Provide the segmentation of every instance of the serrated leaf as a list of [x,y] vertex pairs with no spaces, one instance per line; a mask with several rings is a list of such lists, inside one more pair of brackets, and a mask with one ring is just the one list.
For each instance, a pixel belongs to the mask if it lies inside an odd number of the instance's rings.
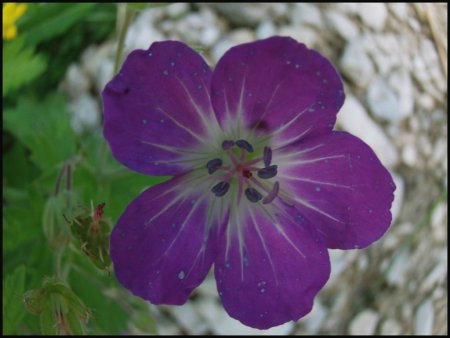
[[25,267],[20,265],[13,273],[8,275],[5,279],[3,287],[3,335],[9,335],[15,333],[18,324],[21,320],[25,313],[25,310],[22,301],[22,297],[24,293],[25,285]]
[[74,155],[76,146],[76,141],[74,133],[69,124],[69,116],[66,109],[66,101],[63,95],[59,93],[53,93],[44,99],[39,101],[25,97],[21,97],[16,107],[12,109],[8,109],[4,111],[3,118],[5,124],[5,128],[15,135],[27,148],[31,150],[31,160],[44,172],[54,171],[60,163],[70,158]]
[[15,39],[14,41],[4,44],[3,51],[3,90],[2,92],[3,98],[11,92],[18,89],[22,86],[29,83],[41,75],[46,68],[47,64],[45,59],[42,55],[34,53],[34,48],[25,46],[23,39]]

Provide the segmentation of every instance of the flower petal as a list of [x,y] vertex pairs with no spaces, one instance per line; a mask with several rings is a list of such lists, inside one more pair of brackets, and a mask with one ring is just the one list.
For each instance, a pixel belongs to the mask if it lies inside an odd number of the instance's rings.
[[121,70],[106,86],[103,92],[104,115],[105,119],[104,134],[116,159],[128,167],[139,172],[154,175],[173,175],[182,173],[193,167],[193,163],[199,152],[208,152],[211,146],[208,140],[218,126],[211,108],[209,90],[212,72],[201,56],[180,41],[154,42],[148,50],[136,50],[129,54]]
[[314,297],[328,279],[330,271],[330,264],[327,250],[325,246],[302,219],[302,225],[296,221],[295,215],[281,208],[275,209],[275,203],[271,203],[265,210],[254,207],[243,208],[241,217],[236,219],[237,225],[229,223],[229,227],[237,229],[234,233],[227,232],[226,244],[222,246],[215,264],[215,274],[218,291],[224,306],[229,315],[246,325],[260,329],[266,329],[293,320],[297,320],[308,313],[312,308]]
[[189,190],[189,175],[181,177],[177,177],[146,190],[130,204],[120,218],[111,235],[110,246],[111,255],[117,278],[121,284],[130,290],[134,294],[150,301],[155,304],[183,304],[189,296],[192,290],[204,280],[216,256],[218,219],[214,219],[207,225],[208,199],[201,195],[197,188],[194,192]]
[[221,126],[227,131],[238,129],[242,132],[251,130],[256,134],[269,133],[273,136],[272,147],[281,147],[307,135],[325,130],[331,130],[335,123],[337,113],[344,101],[343,85],[339,75],[329,61],[318,53],[288,37],[273,37],[267,39],[240,45],[231,49],[219,60],[212,79],[212,101],[215,112]]
[[356,137],[344,132],[334,132],[326,136],[318,137],[286,148],[284,153],[275,153],[273,162],[278,164],[279,168],[277,177],[280,181],[280,186],[293,194],[296,207],[318,230],[328,248],[350,249],[366,247],[378,239],[387,231],[392,219],[390,211],[395,187],[391,176],[387,170],[380,162],[376,155],[369,146]]

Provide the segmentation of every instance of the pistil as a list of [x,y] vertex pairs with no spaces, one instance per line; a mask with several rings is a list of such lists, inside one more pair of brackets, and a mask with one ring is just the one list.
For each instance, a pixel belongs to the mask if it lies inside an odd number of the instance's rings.
[[[222,197],[227,193],[233,181],[231,181],[234,175],[237,181],[237,204],[239,205],[243,194],[251,203],[256,203],[262,200],[263,205],[270,203],[279,195],[279,182],[264,184],[254,177],[256,172],[258,178],[266,180],[275,177],[278,169],[278,165],[271,165],[272,157],[272,151],[270,147],[264,147],[262,156],[247,161],[247,154],[255,152],[251,143],[242,139],[236,141],[230,140],[224,140],[221,146],[226,152],[229,158],[228,164],[226,166],[221,158],[216,158],[209,161],[206,165],[209,174],[215,179],[220,181],[210,190],[218,197]],[[240,149],[240,154],[237,156],[233,150],[234,145]],[[262,189],[267,195],[263,198],[263,196],[259,191],[255,189],[255,186]],[[261,161],[264,167],[258,166]],[[218,170],[220,174],[215,174]]]

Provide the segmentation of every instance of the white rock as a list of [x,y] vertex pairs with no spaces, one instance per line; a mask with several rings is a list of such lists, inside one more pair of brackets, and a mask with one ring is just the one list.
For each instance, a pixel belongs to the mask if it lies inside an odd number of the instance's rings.
[[413,167],[414,166],[417,164],[418,160],[418,156],[417,151],[414,145],[412,144],[407,144],[403,149],[401,154],[403,162],[409,166]]
[[393,259],[394,259],[386,275],[386,279],[389,284],[396,286],[401,286],[405,284],[406,280],[406,274],[409,268],[409,256],[408,258],[409,253],[407,250],[403,249],[397,252]]
[[84,71],[76,64],[71,64],[66,73],[64,81],[62,85],[63,89],[68,93],[71,98],[75,98],[84,94],[88,92],[90,87],[90,82],[88,77]]
[[305,325],[307,329],[308,334],[313,335],[317,334],[321,327],[323,322],[327,319],[328,313],[328,309],[321,304],[320,300],[316,297],[314,300],[313,310],[306,316],[301,320]]
[[197,314],[197,312],[191,302],[189,301],[182,306],[171,306],[169,309],[174,316],[183,328],[188,332],[192,334],[203,334],[209,327],[201,320]]
[[354,22],[353,22],[347,17],[339,12],[332,10],[327,10],[325,13],[326,21],[329,26],[329,28],[335,31],[343,38],[348,41],[350,41],[358,36],[359,32],[358,28]]
[[439,164],[447,161],[448,153],[448,151],[447,140],[442,138],[437,140],[433,148],[432,162],[435,164]]
[[76,98],[68,104],[68,110],[72,113],[71,124],[72,128],[78,133],[79,133],[86,129],[91,129],[99,126],[100,122],[100,111],[99,104],[93,97],[87,94]]
[[371,335],[375,333],[376,326],[378,322],[379,318],[379,314],[373,311],[369,309],[370,310],[365,310],[357,315],[350,324],[349,333],[352,335]]
[[431,216],[431,223],[432,227],[439,227],[443,225],[446,225],[447,209],[447,205],[444,203],[440,203],[435,207]]
[[295,3],[290,14],[291,20],[293,26],[300,24],[301,25],[308,25],[312,26],[316,28],[322,28],[322,20],[321,13],[317,6],[313,4],[309,3]]
[[129,27],[127,33],[124,44],[126,52],[130,52],[136,49],[148,49],[151,44],[156,41],[160,41],[165,39],[163,35],[158,31],[148,19],[148,14],[144,11]]
[[370,85],[368,91],[367,99],[371,112],[377,117],[384,120],[391,122],[399,122],[402,118],[399,102],[397,97],[395,94],[385,81],[381,77],[377,77],[379,78],[374,79]]
[[[95,80],[98,78],[99,68],[106,62],[113,62],[117,48],[117,44],[113,41],[104,43],[100,46],[91,46],[86,49],[83,53],[81,57],[81,65],[82,69],[91,79]],[[111,69],[110,79],[112,78],[113,74]]]
[[309,47],[313,47],[317,41],[317,32],[313,29],[306,26],[284,26],[279,29],[279,34],[283,36],[289,36],[298,41],[299,42],[303,43]]
[[388,5],[390,10],[391,10],[396,17],[402,21],[406,21],[407,18],[409,14],[408,5],[407,3],[389,3]]
[[431,291],[435,288],[435,286],[440,284],[444,284],[447,277],[447,266],[446,261],[442,262],[439,262],[437,266],[429,273],[427,275],[426,279],[422,282],[420,286],[420,290],[422,294],[425,294]]
[[204,297],[195,302],[195,308],[200,315],[207,321],[210,323],[211,329],[215,324],[222,314],[223,310],[222,306],[216,299],[209,297]]
[[358,13],[364,24],[369,27],[377,31],[381,31],[384,28],[388,14],[387,9],[385,4],[381,3],[369,3],[361,2],[358,6]]
[[433,302],[431,298],[430,298],[421,303],[416,312],[415,321],[415,330],[414,335],[430,335],[433,333],[432,328],[433,330],[434,314],[434,309]]
[[[114,64],[112,60],[106,59],[99,67],[96,72],[96,77],[94,77],[95,87],[96,88],[98,93],[102,92],[107,82],[109,82],[113,77],[115,75],[113,71],[114,69]],[[120,65],[119,68],[120,70]]]
[[342,3],[334,3],[334,8],[335,8],[340,11],[347,14],[353,14],[357,13],[358,9],[358,5],[359,7],[360,3],[344,3],[340,2]]
[[399,323],[393,319],[388,319],[382,323],[381,328],[381,335],[399,335],[403,332]]
[[276,33],[277,29],[273,22],[269,20],[260,23],[256,29],[256,37],[259,39],[264,39],[272,36],[277,34]]
[[218,12],[223,15],[232,23],[238,26],[255,26],[259,23],[268,18],[273,4],[267,3],[244,3],[246,4],[238,3],[217,3],[213,4],[207,4],[210,6],[217,9]]
[[390,171],[396,186],[396,189],[394,193],[394,200],[391,208],[392,218],[392,225],[396,221],[401,211],[402,205],[403,205],[404,195],[405,186],[403,178],[399,175],[391,171]]
[[218,298],[218,292],[216,287],[216,283],[214,277],[212,273],[210,273],[206,279],[202,282],[195,292],[197,292],[204,296],[215,298]]
[[188,12],[190,8],[188,3],[173,3],[169,5],[165,7],[165,9],[167,13],[170,17],[174,17],[176,18]]
[[388,80],[390,86],[396,93],[399,100],[399,115],[400,119],[413,115],[414,105],[414,90],[412,81],[411,77],[407,71],[403,68],[392,73]]
[[338,280],[339,275],[345,270],[349,263],[349,262],[346,258],[345,252],[341,250],[337,250],[331,249],[329,251],[330,260],[332,268],[329,280],[330,285],[331,284],[335,281]]
[[352,41],[348,43],[342,56],[340,60],[340,64],[342,71],[353,83],[362,88],[365,88],[371,80],[374,74],[374,68],[372,62],[366,53],[362,46],[360,41],[358,39]]
[[349,132],[360,138],[372,148],[385,166],[392,167],[398,163],[398,156],[397,151],[393,144],[386,136],[383,131],[369,116],[365,109],[357,99],[348,93],[344,104],[337,116],[337,122],[344,130]]
[[229,35],[226,36],[215,45],[212,50],[212,57],[215,64],[223,55],[229,49],[234,46],[244,43],[254,41],[255,37],[254,33],[250,30],[246,29],[240,29],[232,31]]
[[[216,322],[212,329],[213,329],[214,333],[218,335],[278,335],[287,335],[291,333],[294,327],[294,322],[288,322],[284,324],[279,326],[273,327],[267,330],[260,330],[249,327],[232,318],[227,314],[223,311],[222,315]],[[257,309],[254,310],[257,311]]]

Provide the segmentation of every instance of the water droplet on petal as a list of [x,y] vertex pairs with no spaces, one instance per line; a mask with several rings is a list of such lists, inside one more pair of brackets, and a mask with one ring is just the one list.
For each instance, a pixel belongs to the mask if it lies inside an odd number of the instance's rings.
[[178,279],[183,280],[185,277],[185,272],[182,270],[181,270],[178,275]]
[[167,70],[164,70],[163,73],[163,75],[167,76],[169,74]]
[[315,190],[318,192],[322,191],[321,190],[321,188],[317,186],[316,186]]

